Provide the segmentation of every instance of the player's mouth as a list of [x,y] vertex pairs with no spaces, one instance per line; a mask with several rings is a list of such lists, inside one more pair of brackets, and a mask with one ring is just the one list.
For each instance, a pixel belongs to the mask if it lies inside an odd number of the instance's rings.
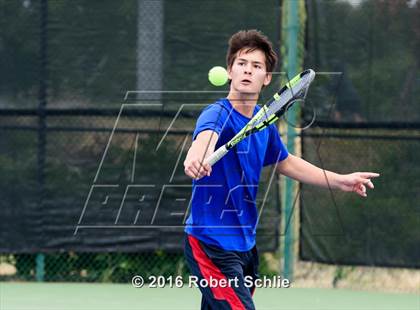
[[241,79],[241,84],[246,85],[248,85],[252,83],[252,81],[248,79],[243,79],[242,81]]

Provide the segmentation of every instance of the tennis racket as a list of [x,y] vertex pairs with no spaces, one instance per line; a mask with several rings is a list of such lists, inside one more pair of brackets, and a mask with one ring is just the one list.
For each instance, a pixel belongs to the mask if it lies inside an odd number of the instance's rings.
[[224,156],[237,144],[253,133],[260,131],[264,129],[276,121],[292,106],[295,101],[304,99],[305,98],[310,85],[315,76],[315,71],[308,69],[297,75],[284,86],[271,98],[267,104],[263,106],[241,131],[236,134],[229,142],[220,147],[204,161],[211,166],[212,166]]

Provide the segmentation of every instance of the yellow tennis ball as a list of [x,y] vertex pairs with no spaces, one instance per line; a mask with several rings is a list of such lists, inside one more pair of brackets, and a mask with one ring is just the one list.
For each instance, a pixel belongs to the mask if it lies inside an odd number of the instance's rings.
[[225,68],[224,68],[220,66],[216,66],[211,69],[210,70],[208,74],[208,78],[211,84],[212,84],[215,86],[223,86],[228,80],[228,74]]

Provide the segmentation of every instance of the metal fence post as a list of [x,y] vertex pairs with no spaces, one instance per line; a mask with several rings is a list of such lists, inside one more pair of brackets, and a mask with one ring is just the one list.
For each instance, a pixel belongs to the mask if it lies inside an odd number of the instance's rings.
[[[45,111],[47,103],[47,85],[48,77],[47,66],[48,30],[47,26],[48,20],[48,0],[41,0],[40,5],[40,74],[38,102],[38,136],[37,159],[37,175],[39,195],[38,196],[38,211],[42,211],[45,193],[45,165],[46,143],[46,111]],[[40,253],[36,255],[36,281],[43,281],[45,273],[45,258],[44,254]]]

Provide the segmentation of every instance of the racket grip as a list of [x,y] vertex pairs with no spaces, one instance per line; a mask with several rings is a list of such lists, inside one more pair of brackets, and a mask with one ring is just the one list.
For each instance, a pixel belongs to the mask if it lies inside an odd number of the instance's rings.
[[220,147],[213,153],[208,157],[206,158],[205,162],[211,166],[212,166],[224,156],[228,153],[229,150],[227,149],[226,145],[224,145]]

